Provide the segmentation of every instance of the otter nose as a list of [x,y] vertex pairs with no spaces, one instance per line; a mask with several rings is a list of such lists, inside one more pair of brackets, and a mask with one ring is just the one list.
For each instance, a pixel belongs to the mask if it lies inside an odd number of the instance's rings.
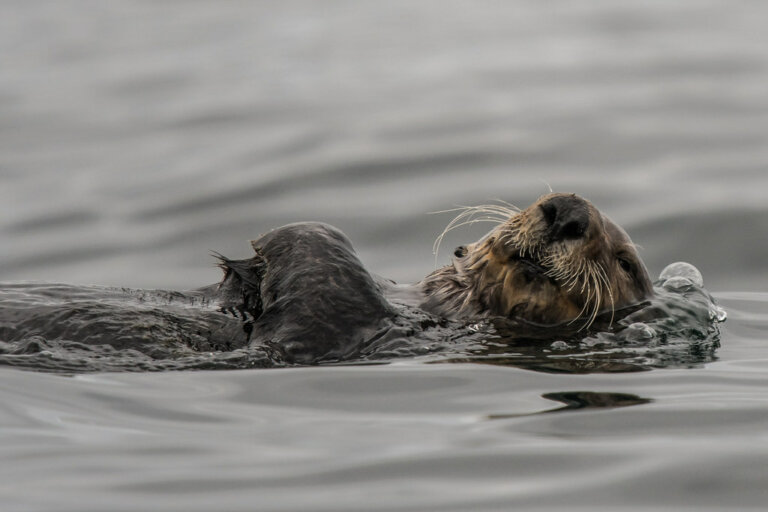
[[582,199],[574,195],[568,196],[556,196],[539,205],[549,229],[550,238],[554,241],[560,241],[570,239],[577,239],[583,237],[589,225],[589,210],[586,202]]

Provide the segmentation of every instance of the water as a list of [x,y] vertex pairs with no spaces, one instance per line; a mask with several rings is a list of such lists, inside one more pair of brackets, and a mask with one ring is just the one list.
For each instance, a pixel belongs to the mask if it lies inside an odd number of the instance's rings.
[[[760,2],[590,3],[335,2],[237,3],[56,1],[31,3],[8,0],[0,5],[0,282],[27,280],[182,290],[207,285],[221,278],[209,250],[237,258],[251,255],[247,241],[274,227],[298,220],[323,220],[349,234],[369,270],[401,282],[416,281],[435,267],[431,244],[451,217],[426,213],[500,198],[524,207],[549,188],[576,192],[590,199],[629,232],[654,277],[673,261],[689,261],[701,271],[705,286],[728,313],[711,358],[638,372],[556,373],[488,364],[430,364],[407,358],[385,365],[261,370],[89,374],[72,377],[4,368],[0,372],[1,471],[3,510],[491,510],[564,508],[742,510],[763,509],[768,499],[766,438],[768,366],[768,258],[766,201],[768,38],[763,27],[768,8]],[[452,247],[482,235],[479,228],[453,231],[437,260],[445,263]]]

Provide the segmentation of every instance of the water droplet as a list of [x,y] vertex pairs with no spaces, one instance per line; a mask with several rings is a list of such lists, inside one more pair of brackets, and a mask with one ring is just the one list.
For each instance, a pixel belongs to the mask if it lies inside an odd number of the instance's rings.
[[670,291],[681,293],[688,291],[694,287],[694,283],[686,277],[676,276],[677,277],[672,277],[663,282],[663,287]]
[[727,312],[721,307],[716,305],[712,305],[710,309],[710,319],[715,321],[719,323],[724,322],[727,318]]
[[641,341],[653,339],[656,335],[656,331],[645,323],[637,322],[628,326],[625,332],[626,339],[632,341]]

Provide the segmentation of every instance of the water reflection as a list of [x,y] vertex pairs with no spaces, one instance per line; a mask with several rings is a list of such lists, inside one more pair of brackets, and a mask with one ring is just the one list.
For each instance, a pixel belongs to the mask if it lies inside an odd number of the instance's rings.
[[[543,394],[542,398],[563,403],[564,407],[559,407],[538,412],[533,414],[551,413],[585,409],[596,409],[625,407],[650,403],[652,400],[647,398],[643,398],[633,394],[608,392],[570,391],[568,392],[555,392]],[[505,419],[514,418],[524,416],[529,416],[532,414],[493,414],[486,417],[490,420]]]

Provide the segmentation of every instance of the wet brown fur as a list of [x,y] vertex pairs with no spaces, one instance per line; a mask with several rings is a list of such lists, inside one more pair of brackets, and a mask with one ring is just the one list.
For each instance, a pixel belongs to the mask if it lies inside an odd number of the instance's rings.
[[579,322],[579,327],[589,327],[599,314],[618,310],[644,301],[652,295],[652,286],[646,270],[632,242],[625,232],[587,201],[583,200],[589,214],[589,225],[581,238],[555,241],[551,239],[541,205],[558,196],[570,196],[582,200],[573,194],[547,194],[523,211],[497,205],[465,209],[447,229],[470,221],[473,214],[486,215],[486,220],[495,219],[502,221],[488,235],[475,243],[457,249],[452,263],[433,272],[420,283],[425,299],[421,307],[441,315],[460,319],[498,316],[519,319],[545,325]]

